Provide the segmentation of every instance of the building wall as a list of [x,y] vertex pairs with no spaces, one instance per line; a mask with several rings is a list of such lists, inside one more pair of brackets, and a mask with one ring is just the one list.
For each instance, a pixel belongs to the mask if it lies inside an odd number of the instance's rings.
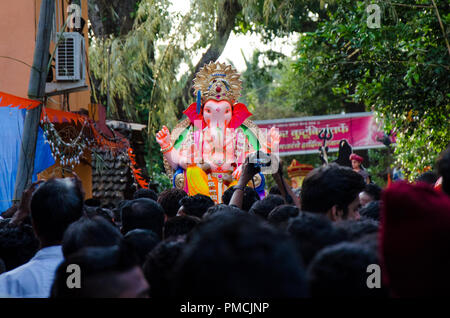
[[[22,97],[27,98],[28,87],[30,75],[31,66],[33,62],[36,34],[38,26],[41,0],[21,0],[11,1],[1,0],[0,5],[0,56],[6,56],[13,59],[0,57],[0,91]],[[70,111],[78,111],[82,109],[89,110],[90,98],[90,90],[81,92],[69,94],[69,99]],[[82,179],[87,198],[92,197],[92,174],[90,162],[82,164],[74,170]],[[67,17],[67,0],[55,0],[56,13],[63,26],[64,21]],[[82,15],[86,23],[84,30],[86,49],[88,49],[88,38],[87,29],[88,13],[87,0],[81,0]],[[47,107],[68,111],[62,108],[63,102],[63,95],[51,96]],[[62,176],[62,169],[57,163],[54,166],[48,169],[41,175],[46,177],[51,176]],[[50,47],[51,52],[54,48],[54,42]],[[90,85],[87,79],[85,84]],[[62,17],[62,11],[64,11],[64,17]]]

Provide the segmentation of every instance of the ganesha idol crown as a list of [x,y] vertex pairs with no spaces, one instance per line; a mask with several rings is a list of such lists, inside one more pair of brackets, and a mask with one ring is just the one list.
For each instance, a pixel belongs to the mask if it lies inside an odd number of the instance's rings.
[[218,101],[226,100],[233,104],[240,95],[241,85],[240,75],[232,66],[217,62],[210,62],[210,63],[201,68],[199,72],[196,75],[193,87],[195,91],[195,96],[205,102],[211,99]]

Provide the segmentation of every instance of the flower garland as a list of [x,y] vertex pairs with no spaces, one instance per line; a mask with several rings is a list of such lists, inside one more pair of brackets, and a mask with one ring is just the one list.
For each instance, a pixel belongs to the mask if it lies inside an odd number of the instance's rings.
[[128,156],[130,160],[131,164],[131,168],[135,180],[141,188],[148,188],[149,183],[142,177],[142,169],[135,168],[137,167],[137,163],[136,161],[134,152],[132,148],[130,148],[132,147],[128,148]]

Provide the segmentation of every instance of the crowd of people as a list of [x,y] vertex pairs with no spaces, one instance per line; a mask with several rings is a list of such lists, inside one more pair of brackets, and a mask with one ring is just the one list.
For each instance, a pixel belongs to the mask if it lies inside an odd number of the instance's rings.
[[[333,163],[313,170],[305,179],[299,194],[285,185],[280,170],[274,178],[279,186],[272,187],[264,200],[248,184],[259,168],[247,162],[238,183],[223,193],[223,203],[217,205],[206,195],[189,196],[182,190],[174,188],[158,193],[148,189],[137,190],[133,198],[105,208],[99,200],[85,200],[80,178],[52,179],[35,183],[24,193],[20,204],[3,213],[0,225],[0,297],[75,298],[152,297],[215,297],[219,296],[292,298],[307,297],[408,297],[444,295],[450,294],[450,255],[447,249],[450,242],[450,147],[438,158],[434,178],[428,173],[413,183],[396,182],[383,189],[372,183],[367,184],[361,174]],[[434,187],[437,177],[443,181],[439,190]]]

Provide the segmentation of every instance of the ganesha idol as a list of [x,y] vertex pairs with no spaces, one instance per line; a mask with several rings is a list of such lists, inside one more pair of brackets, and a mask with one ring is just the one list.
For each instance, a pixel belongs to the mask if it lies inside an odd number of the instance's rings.
[[[240,96],[241,84],[240,75],[229,65],[211,62],[200,69],[195,78],[193,88],[197,101],[191,104],[183,113],[188,117],[179,123],[171,133],[165,125],[156,135],[156,140],[160,144],[167,174],[172,178],[174,187],[183,189],[190,195],[202,194],[210,197],[217,203],[221,203],[223,194],[226,189],[236,184],[240,177],[242,170],[242,165],[248,155],[257,151],[275,154],[278,147],[280,138],[277,130],[273,128],[268,131],[261,130],[252,122],[248,118],[252,115],[244,104],[238,103],[236,99]],[[258,173],[249,184],[263,197],[265,181],[263,173]]]

